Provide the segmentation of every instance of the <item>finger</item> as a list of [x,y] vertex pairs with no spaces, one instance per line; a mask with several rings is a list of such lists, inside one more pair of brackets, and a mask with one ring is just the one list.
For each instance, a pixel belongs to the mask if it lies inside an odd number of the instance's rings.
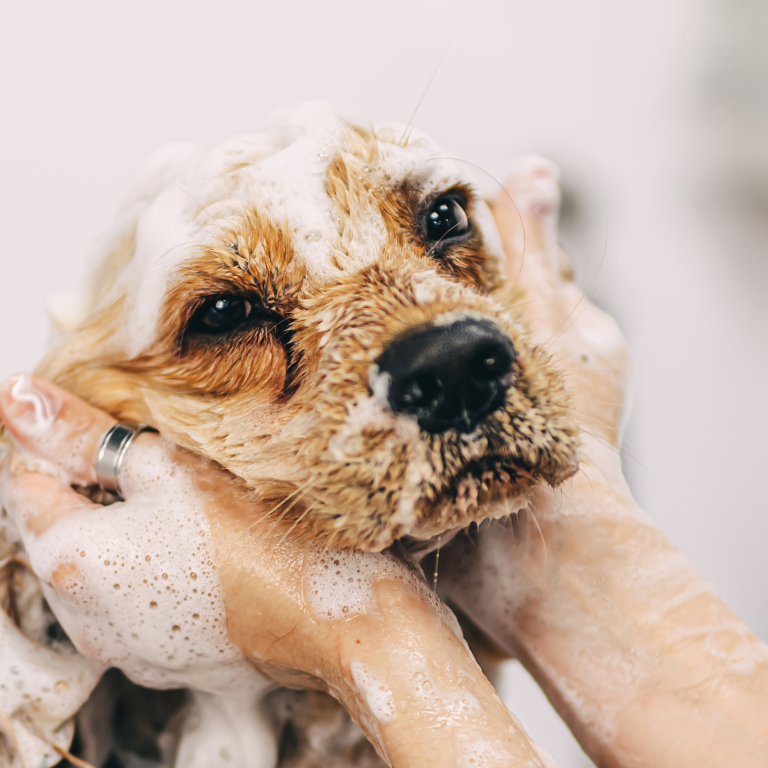
[[113,418],[47,381],[24,373],[7,378],[0,386],[0,418],[20,446],[36,458],[56,465],[76,484],[86,485],[95,483],[94,457],[102,437],[115,422]]
[[[95,468],[95,458],[105,434],[117,422],[110,415],[91,406],[68,392],[38,377],[22,374],[9,378],[0,385],[0,418],[18,443],[35,458],[54,465],[74,485],[89,485],[97,483]],[[156,494],[175,487],[171,479],[179,474],[180,459],[198,469],[200,462],[154,434],[142,433],[132,442],[120,465],[120,486],[124,496],[128,497],[140,491],[148,491]]]
[[55,478],[35,472],[23,472],[13,475],[6,469],[2,472],[3,505],[21,533],[27,547],[29,549],[29,535],[36,538],[42,535],[55,523],[74,514],[86,511],[103,509],[78,493],[65,483]]
[[558,243],[557,220],[560,204],[559,171],[552,162],[540,157],[527,156],[520,159],[515,165],[505,184],[505,191],[500,194],[491,206],[502,240],[505,252],[505,272],[507,278],[530,291],[535,287],[538,293],[547,286],[560,281],[570,269]]

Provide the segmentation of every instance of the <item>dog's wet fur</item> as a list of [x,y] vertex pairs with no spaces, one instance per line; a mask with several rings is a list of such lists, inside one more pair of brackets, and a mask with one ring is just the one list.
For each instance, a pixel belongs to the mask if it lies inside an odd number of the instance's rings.
[[[333,236],[324,235],[323,269],[314,264],[288,213],[247,180],[249,170],[273,156],[226,160],[215,180],[216,192],[198,180],[194,197],[200,203],[192,218],[200,239],[177,244],[185,253],[168,269],[159,254],[153,269],[167,272],[152,339],[137,351],[125,342],[125,328],[139,300],[136,285],[121,279],[134,265],[137,232],[128,228],[110,247],[92,285],[87,319],[60,341],[38,372],[118,418],[149,424],[179,444],[203,454],[239,476],[253,493],[255,517],[271,511],[296,527],[297,534],[334,547],[381,550],[399,539],[424,540],[486,518],[503,516],[524,507],[527,491],[539,481],[556,485],[577,471],[578,431],[563,382],[544,351],[531,342],[513,307],[525,298],[501,284],[500,250],[487,207],[470,186],[448,173],[436,177],[431,156],[398,145],[393,135],[338,123],[336,147],[325,163],[323,188],[331,209]],[[492,330],[508,350],[508,363],[494,381],[496,401],[455,427],[423,429],[428,420],[392,406],[391,381],[377,366],[390,348],[404,339],[440,326],[446,339],[470,323]],[[462,232],[431,239],[428,217],[442,199],[463,208]]]

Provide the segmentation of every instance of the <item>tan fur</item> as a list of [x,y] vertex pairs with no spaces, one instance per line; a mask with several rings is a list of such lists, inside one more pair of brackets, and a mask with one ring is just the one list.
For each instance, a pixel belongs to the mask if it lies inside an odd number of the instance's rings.
[[[519,508],[535,482],[557,484],[577,470],[578,433],[562,380],[543,351],[532,344],[512,307],[511,294],[493,295],[501,279],[477,229],[470,239],[438,255],[419,234],[419,212],[427,202],[416,181],[391,182],[379,158],[379,138],[365,129],[349,128],[345,148],[327,165],[326,190],[338,214],[338,239],[329,247],[336,274],[319,279],[296,255],[289,225],[269,214],[256,199],[241,199],[235,211],[216,218],[216,242],[199,245],[169,279],[153,343],[138,355],[128,356],[114,340],[132,296],[125,296],[97,309],[46,358],[38,372],[119,418],[149,423],[173,440],[220,463],[243,480],[263,509],[273,508],[304,535],[343,548],[382,549],[406,534],[421,539]],[[427,323],[468,316],[494,321],[510,336],[517,356],[505,405],[485,419],[471,439],[449,432],[437,435],[421,434],[414,420],[384,410],[370,393],[369,378],[376,359],[395,337]],[[273,320],[224,341],[194,338],[185,333],[187,322],[206,297],[230,293],[253,295]],[[363,232],[361,221],[380,216],[386,235],[375,262],[359,265],[355,257]],[[102,268],[93,302],[102,301],[134,242],[128,233]],[[476,202],[468,185],[447,187],[466,198],[470,216]]]

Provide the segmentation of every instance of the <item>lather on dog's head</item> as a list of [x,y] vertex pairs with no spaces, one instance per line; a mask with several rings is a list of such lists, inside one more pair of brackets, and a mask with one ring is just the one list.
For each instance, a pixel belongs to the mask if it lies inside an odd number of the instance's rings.
[[559,483],[577,470],[578,439],[563,383],[544,352],[529,341],[510,304],[493,294],[500,284],[501,249],[489,210],[460,175],[461,164],[444,158],[426,136],[400,145],[391,131],[353,128],[324,106],[310,103],[279,116],[262,132],[235,138],[207,156],[180,144],[160,152],[125,208],[93,280],[86,319],[66,335],[41,366],[41,373],[119,418],[152,424],[169,438],[220,463],[243,480],[266,509],[274,508],[307,535],[341,548],[380,549],[403,536],[423,539],[470,522],[516,511],[535,482]]

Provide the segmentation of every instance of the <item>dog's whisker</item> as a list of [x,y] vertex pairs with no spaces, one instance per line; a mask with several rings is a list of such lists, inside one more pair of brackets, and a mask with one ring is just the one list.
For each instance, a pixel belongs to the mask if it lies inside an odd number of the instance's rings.
[[300,523],[304,519],[308,513],[316,508],[315,506],[311,505],[304,510],[304,511],[294,522],[279,541],[276,547],[280,547],[293,531]]
[[224,230],[220,223],[217,221],[207,209],[208,208],[199,203],[178,181],[174,181],[175,185],[191,199],[198,207],[199,211],[205,213],[211,220],[219,229],[220,231],[224,232]]
[[[658,480],[657,476],[635,456],[632,450],[622,445],[614,445],[609,443],[607,439],[588,428],[582,427],[582,432],[589,435],[603,445],[612,452],[619,455],[624,456],[634,462],[644,470],[654,479]],[[598,420],[592,419],[600,423],[609,428],[612,426]]]
[[[302,486],[297,487],[293,492],[281,500],[265,514],[249,526],[252,528],[264,521],[278,509],[297,495],[309,489],[312,483],[311,479]],[[293,502],[294,503],[304,497],[301,496]]]
[[[559,328],[555,330],[549,340],[542,345],[545,349],[551,343],[556,342],[558,338],[565,334],[569,328],[577,322],[583,312],[569,325],[566,325],[582,302],[586,299],[587,301],[594,300],[595,294],[590,297],[588,294],[598,277],[604,263],[607,251],[607,247],[608,237],[606,232],[606,238],[603,253],[597,269],[587,288],[582,291],[579,300],[569,313]],[[560,328],[564,329],[558,335]]]
[[544,535],[537,518],[531,506],[526,507],[526,511],[529,512],[538,531],[543,546],[544,552],[544,569],[546,570],[548,563],[548,551]]
[[333,542],[339,533],[338,529],[335,529],[327,539],[322,555],[326,555],[331,548]]

